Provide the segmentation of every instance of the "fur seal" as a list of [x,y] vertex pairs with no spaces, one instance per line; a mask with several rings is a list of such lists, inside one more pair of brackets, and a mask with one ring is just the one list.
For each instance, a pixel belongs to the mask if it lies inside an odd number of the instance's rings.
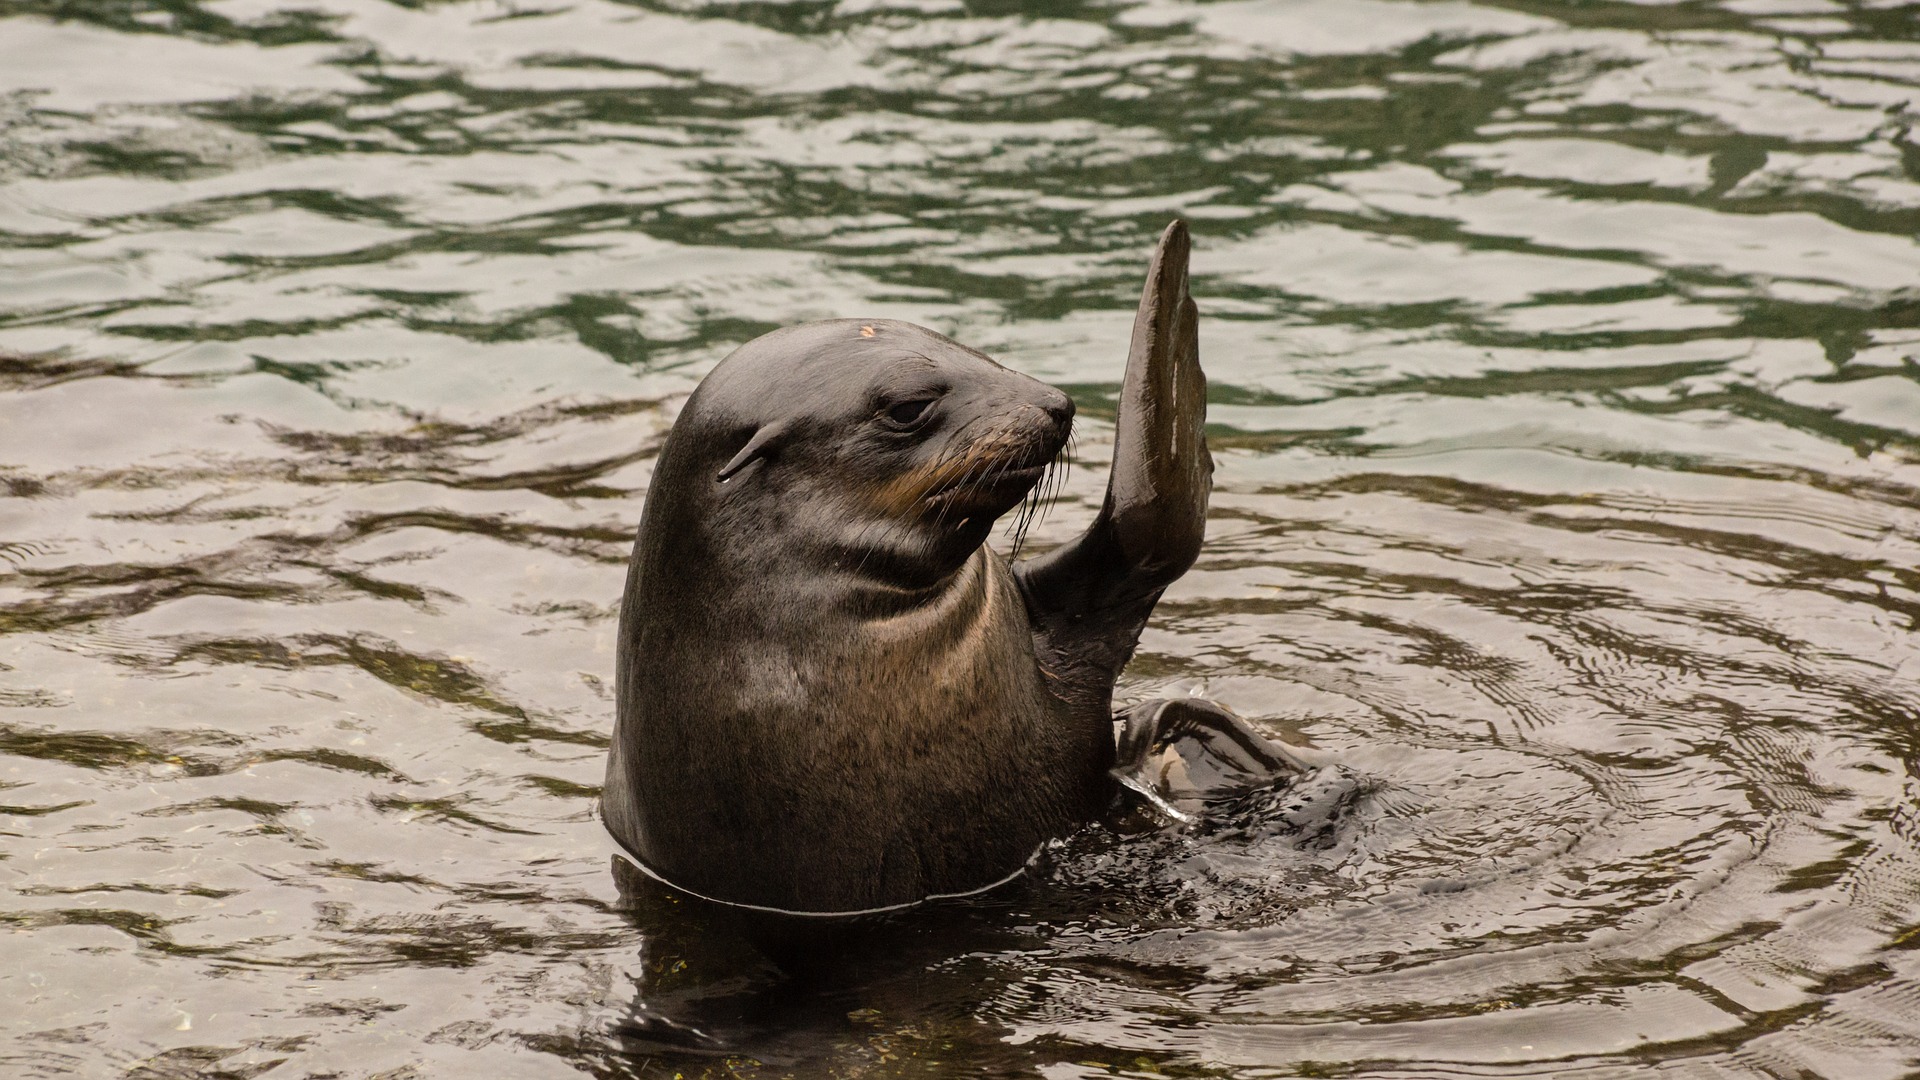
[[1212,467],[1204,436],[1206,382],[1198,363],[1197,314],[1187,289],[1189,233],[1176,219],[1159,238],[1136,318],[1118,411],[1114,459],[1103,507],[1085,534],[1046,555],[1011,565],[984,544],[998,518],[1026,498],[1068,440],[1074,403],[1063,393],[925,328],[898,321],[842,319],[784,328],[751,341],[717,365],[686,403],[658,457],[630,564],[618,630],[615,727],[602,803],[607,829],[644,870],[685,893],[739,907],[799,915],[858,915],[983,890],[1018,875],[1040,845],[1100,815],[1115,795],[1112,690],[1164,588],[1190,567],[1202,546]]

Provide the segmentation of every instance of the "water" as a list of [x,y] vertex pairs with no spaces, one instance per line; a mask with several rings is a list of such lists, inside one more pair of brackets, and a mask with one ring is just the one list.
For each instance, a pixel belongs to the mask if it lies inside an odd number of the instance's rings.
[[[20,1077],[857,1076],[1622,1076],[1894,1078],[1920,1067],[1920,144],[1920,15],[1909,5],[1821,0],[1569,4],[1290,0],[1021,5],[995,0],[797,2],[0,0],[0,932],[1,1071]],[[1092,517],[1132,307],[1150,241],[1175,212],[1191,220],[1217,476],[1207,552],[1158,609],[1122,698],[1201,692],[1337,761],[1355,779],[1310,793],[1334,826],[1075,836],[1024,891],[934,920],[820,987],[780,989],[748,973],[730,1054],[691,1056],[647,1044],[644,1020],[726,995],[673,982],[671,928],[622,901],[594,804],[609,724],[615,601],[659,440],[698,376],[741,341],[781,323],[848,314],[925,322],[1075,394],[1080,466],[1029,547],[1060,542]]]

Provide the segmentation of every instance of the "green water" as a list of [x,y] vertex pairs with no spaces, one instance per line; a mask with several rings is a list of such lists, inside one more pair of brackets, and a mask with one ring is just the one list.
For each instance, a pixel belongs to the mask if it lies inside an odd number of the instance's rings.
[[[1349,0],[1016,4],[998,0],[764,2],[0,0],[0,995],[0,1072],[19,1077],[1108,1076],[1909,1077],[1920,1061],[1920,135],[1920,9],[1840,0],[1480,4]],[[1217,474],[1207,552],[1160,606],[1121,697],[1200,691],[1344,761],[1368,792],[1319,843],[1284,835],[1076,836],[1029,889],[810,991],[748,980],[764,1011],[723,1032],[730,1053],[683,1055],[634,1033],[701,996],[662,974],[659,929],[622,905],[594,804],[609,730],[615,608],[653,457],[680,402],[715,361],[756,333],[812,317],[884,315],[925,323],[1074,393],[1079,463],[1029,549],[1070,537],[1096,509],[1130,317],[1149,244],[1175,213],[1190,220]]]

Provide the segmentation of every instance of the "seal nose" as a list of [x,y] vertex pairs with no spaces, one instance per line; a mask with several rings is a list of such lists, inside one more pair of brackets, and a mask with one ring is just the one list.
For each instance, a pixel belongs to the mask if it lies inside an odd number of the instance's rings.
[[1048,396],[1042,403],[1042,407],[1055,422],[1063,428],[1070,424],[1075,414],[1075,406],[1071,398],[1064,393],[1056,389],[1049,388],[1050,392]]

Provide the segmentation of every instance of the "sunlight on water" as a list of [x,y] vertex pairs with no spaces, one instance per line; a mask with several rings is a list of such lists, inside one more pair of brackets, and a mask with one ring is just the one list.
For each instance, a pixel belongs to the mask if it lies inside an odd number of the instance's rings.
[[[1920,14],[1871,0],[1592,3],[1308,0],[1019,5],[999,0],[392,2],[385,0],[0,0],[0,937],[8,1076],[1216,1076],[1905,1077],[1920,1059],[1920,411]],[[797,990],[621,892],[594,808],[608,734],[616,604],[653,457],[686,393],[731,348],[777,325],[836,315],[924,322],[1072,392],[1080,406],[1078,467],[1028,549],[1070,537],[1097,509],[1128,328],[1148,245],[1174,214],[1190,220],[1217,470],[1207,552],[1161,603],[1120,697],[1200,692],[1336,761],[1277,806],[1186,833],[1085,831],[1050,852],[1031,883],[988,902],[880,931],[819,986]]]

